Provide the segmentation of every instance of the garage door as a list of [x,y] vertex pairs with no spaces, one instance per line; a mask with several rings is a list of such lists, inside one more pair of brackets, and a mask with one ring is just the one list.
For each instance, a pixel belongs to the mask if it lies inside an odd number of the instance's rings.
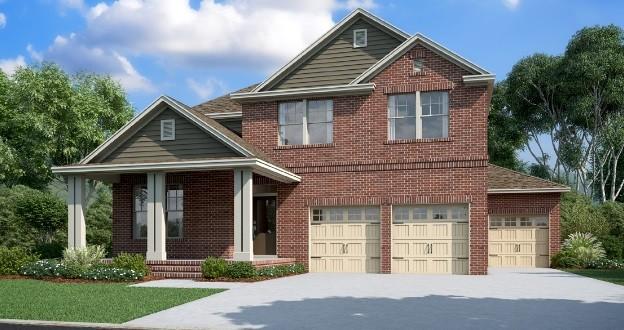
[[393,215],[392,234],[392,273],[447,274],[468,274],[468,234],[469,230],[468,221],[468,205],[417,205],[415,206],[394,206],[392,210]]
[[549,267],[549,260],[548,239],[549,233],[547,216],[509,216],[490,216],[489,243],[489,267]]
[[365,272],[376,273],[380,272],[380,242],[379,207],[333,207],[331,208],[312,208],[312,220],[310,230],[310,272]]

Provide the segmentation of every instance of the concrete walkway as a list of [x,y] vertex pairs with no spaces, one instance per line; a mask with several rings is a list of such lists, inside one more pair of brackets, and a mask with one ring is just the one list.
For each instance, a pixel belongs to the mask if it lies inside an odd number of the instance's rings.
[[624,323],[624,287],[551,269],[529,269],[525,270],[492,270],[490,276],[435,276],[387,274],[309,274],[236,286],[227,291],[131,321],[127,325],[153,327],[219,329],[243,328],[284,329],[302,328],[349,329],[411,329],[415,328],[466,329],[502,328],[513,329],[610,329],[621,328]]

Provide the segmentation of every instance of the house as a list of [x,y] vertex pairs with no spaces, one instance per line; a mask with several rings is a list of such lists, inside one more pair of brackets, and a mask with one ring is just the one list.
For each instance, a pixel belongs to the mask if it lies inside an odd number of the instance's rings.
[[54,168],[54,172],[66,176],[69,188],[69,247],[85,246],[84,195],[85,178],[113,183],[113,251],[144,253],[150,262],[174,265],[214,256],[260,264],[295,261],[305,263],[311,272],[348,272],[486,274],[488,267],[548,267],[549,257],[560,248],[559,215],[560,195],[568,187],[488,164],[487,141],[487,117],[495,75],[421,34],[409,35],[368,12],[357,9],[262,83],[192,107],[167,96],[161,97],[77,164]]

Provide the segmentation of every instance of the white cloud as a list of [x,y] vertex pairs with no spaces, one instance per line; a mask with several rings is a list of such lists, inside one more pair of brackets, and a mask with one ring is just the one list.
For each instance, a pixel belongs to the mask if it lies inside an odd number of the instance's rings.
[[7,75],[12,75],[18,67],[26,66],[26,63],[24,57],[20,55],[15,58],[4,59],[0,59],[0,70],[4,71]]
[[199,98],[204,99],[215,96],[220,95],[226,91],[226,87],[225,83],[219,80],[214,78],[210,78],[200,82],[194,79],[189,78],[186,82],[188,87],[196,94]]
[[374,0],[347,0],[345,4],[344,2],[344,7],[349,10],[351,10],[359,8],[368,9],[372,9],[377,7],[377,5]]
[[6,25],[6,15],[4,13],[0,12],[0,29],[5,27]]
[[43,54],[40,52],[36,51],[32,45],[30,44],[28,44],[26,48],[26,49],[28,53],[31,58],[32,59],[37,62],[41,62],[43,59]]
[[70,34],[70,37],[57,36],[54,42],[43,55],[46,60],[50,60],[59,64],[67,70],[74,72],[85,71],[103,73],[108,74],[119,82],[129,91],[142,91],[149,92],[154,91],[154,87],[151,82],[137,71],[128,59],[128,58],[113,50],[85,45],[79,42],[76,34]]
[[520,0],[502,0],[503,4],[509,9],[511,10],[515,10],[520,4]]
[[91,46],[113,49],[125,54],[154,56],[171,63],[200,67],[244,66],[265,70],[272,69],[288,60],[333,26],[332,11],[355,6],[374,6],[373,0],[350,0],[346,1],[326,0],[296,1],[266,0],[230,0],[219,2],[212,0],[204,0],[196,7],[191,7],[188,1],[152,0],[119,0],[108,4],[101,3],[89,8],[86,15],[87,29],[80,33],[80,42]]

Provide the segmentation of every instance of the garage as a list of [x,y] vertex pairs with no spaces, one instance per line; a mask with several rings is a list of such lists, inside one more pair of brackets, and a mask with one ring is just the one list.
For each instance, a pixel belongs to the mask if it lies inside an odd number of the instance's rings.
[[310,240],[310,272],[355,272],[380,273],[380,207],[324,207],[311,209]]
[[549,234],[548,223],[548,216],[525,216],[503,215],[504,216],[491,215],[489,220],[490,224],[489,231],[489,267],[519,267],[528,268],[549,266],[549,249],[548,238]]
[[468,240],[469,231],[468,216],[468,205],[416,205],[412,206],[392,206],[392,273],[442,274],[468,274],[468,259],[469,255]]

